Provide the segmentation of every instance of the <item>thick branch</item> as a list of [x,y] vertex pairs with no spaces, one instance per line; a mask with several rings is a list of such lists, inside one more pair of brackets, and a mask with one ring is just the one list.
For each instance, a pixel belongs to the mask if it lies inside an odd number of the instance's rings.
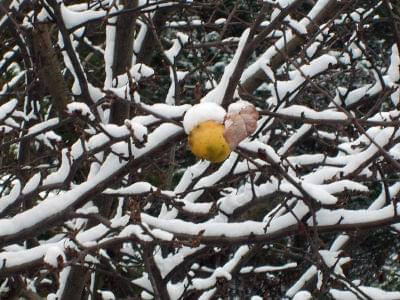
[[33,46],[35,53],[34,59],[38,70],[40,81],[46,88],[54,100],[53,103],[60,117],[66,117],[66,107],[69,101],[70,96],[62,74],[60,64],[51,42],[48,24],[42,23],[38,23],[35,27],[32,33]]
[[71,204],[64,208],[54,212],[46,218],[39,220],[34,224],[32,226],[23,228],[12,234],[5,234],[0,236],[0,247],[12,243],[23,240],[27,238],[35,236],[42,233],[49,228],[56,225],[61,224],[67,220],[69,215],[68,213],[70,210],[81,206],[108,187],[111,186],[126,174],[143,162],[144,159],[150,157],[156,153],[163,150],[166,145],[173,143],[181,139],[183,135],[183,131],[178,131],[163,140],[156,146],[150,149],[139,157],[130,161],[126,164],[116,169],[112,176],[109,176],[98,181],[98,183],[84,190],[78,195],[74,195],[74,200]]
[[[297,54],[301,46],[304,42],[304,38],[298,35],[297,35],[287,42],[284,49],[280,49],[269,61],[269,65],[272,69],[276,69],[280,67],[285,61],[286,56],[292,57]],[[330,18],[332,13],[337,11],[338,4],[338,0],[329,0],[325,5],[310,23],[307,27],[306,26],[308,34],[314,34],[320,29],[319,26],[325,22]],[[260,68],[250,76],[244,80],[241,84],[241,93],[250,93],[257,89],[260,85],[268,80],[268,79],[264,71]],[[283,50],[287,54],[285,55],[281,54]]]
[[60,4],[55,0],[47,0],[53,10],[55,21],[61,33],[64,44],[65,49],[64,49],[67,53],[72,64],[78,80],[80,86],[81,92],[84,102],[89,105],[92,104],[87,82],[84,71],[80,63],[77,55],[70,39],[69,33],[64,23],[63,18],[60,7]]
[[[296,224],[271,233],[261,234],[251,234],[232,236],[204,234],[201,238],[200,243],[205,245],[216,246],[237,245],[258,243],[267,244],[276,241],[280,239],[299,234],[303,235],[304,228],[297,224]],[[400,222],[400,216],[394,216],[374,221],[370,221],[348,224],[339,224],[315,226],[309,226],[309,230],[316,230],[320,233],[330,233],[353,232],[368,230],[378,229],[386,227]],[[198,239],[198,235],[185,234],[169,231],[174,234],[175,237],[181,240],[193,240]]]
[[[130,69],[132,63],[133,47],[133,43],[135,30],[136,16],[135,14],[125,14],[118,16],[116,24],[116,33],[114,51],[113,63],[112,67],[113,71],[113,76],[115,77],[124,73]],[[123,103],[116,101],[111,105],[110,118],[110,123],[121,125],[129,116],[130,107],[128,103]],[[129,9],[137,8],[137,1],[124,0],[123,2],[124,8]]]
[[230,78],[229,83],[226,89],[222,102],[222,106],[227,107],[232,100],[235,91],[246,64],[258,45],[265,39],[265,37],[278,27],[281,23],[284,18],[288,16],[299,3],[304,0],[297,0],[287,7],[281,11],[281,13],[264,29],[255,37],[253,39],[253,36],[260,23],[263,21],[265,13],[266,5],[264,5],[260,14],[257,19],[254,23],[252,27],[246,44],[244,48],[239,57],[235,70]]

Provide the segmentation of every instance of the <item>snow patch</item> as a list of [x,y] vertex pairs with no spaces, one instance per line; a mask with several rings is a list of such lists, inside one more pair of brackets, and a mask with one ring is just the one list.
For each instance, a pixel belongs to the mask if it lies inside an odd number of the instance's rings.
[[222,124],[224,120],[226,113],[225,109],[224,109],[219,105],[213,102],[206,102],[195,105],[187,111],[184,117],[183,121],[183,125],[186,133],[189,134],[192,130],[194,128],[203,122],[212,120]]

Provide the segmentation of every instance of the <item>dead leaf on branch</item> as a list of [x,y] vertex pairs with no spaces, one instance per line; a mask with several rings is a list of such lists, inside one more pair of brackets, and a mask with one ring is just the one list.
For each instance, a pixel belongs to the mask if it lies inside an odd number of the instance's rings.
[[232,150],[235,149],[240,142],[249,136],[256,130],[257,126],[257,121],[259,117],[259,114],[254,105],[248,103],[238,111],[233,110],[226,115],[224,124],[225,126],[224,136],[229,145]]

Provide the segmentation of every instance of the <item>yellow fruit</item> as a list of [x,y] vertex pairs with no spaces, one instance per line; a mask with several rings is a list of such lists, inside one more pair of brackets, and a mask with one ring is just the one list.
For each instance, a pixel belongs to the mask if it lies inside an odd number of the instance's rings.
[[207,121],[200,124],[193,129],[192,130],[189,135],[189,143],[192,153],[201,159],[205,159],[215,163],[221,162],[225,160],[230,154],[231,150],[223,135],[224,131],[224,125],[221,124],[214,121]]

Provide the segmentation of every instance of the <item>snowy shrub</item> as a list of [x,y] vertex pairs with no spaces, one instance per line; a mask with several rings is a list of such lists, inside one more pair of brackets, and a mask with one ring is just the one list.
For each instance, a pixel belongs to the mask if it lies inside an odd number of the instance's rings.
[[[0,239],[0,298],[53,299],[400,299],[398,250],[400,173],[400,68],[400,35],[399,10],[394,1],[285,0],[245,1],[128,1],[5,0],[0,3]],[[192,128],[207,120],[218,120],[211,128],[227,126],[234,118],[224,116],[225,110],[239,108],[243,100],[255,106],[252,116],[256,131],[244,129],[232,148],[213,162],[196,158],[188,149],[188,135],[183,126],[184,114],[198,103],[213,103],[185,118]],[[200,144],[201,153],[208,151]]]

